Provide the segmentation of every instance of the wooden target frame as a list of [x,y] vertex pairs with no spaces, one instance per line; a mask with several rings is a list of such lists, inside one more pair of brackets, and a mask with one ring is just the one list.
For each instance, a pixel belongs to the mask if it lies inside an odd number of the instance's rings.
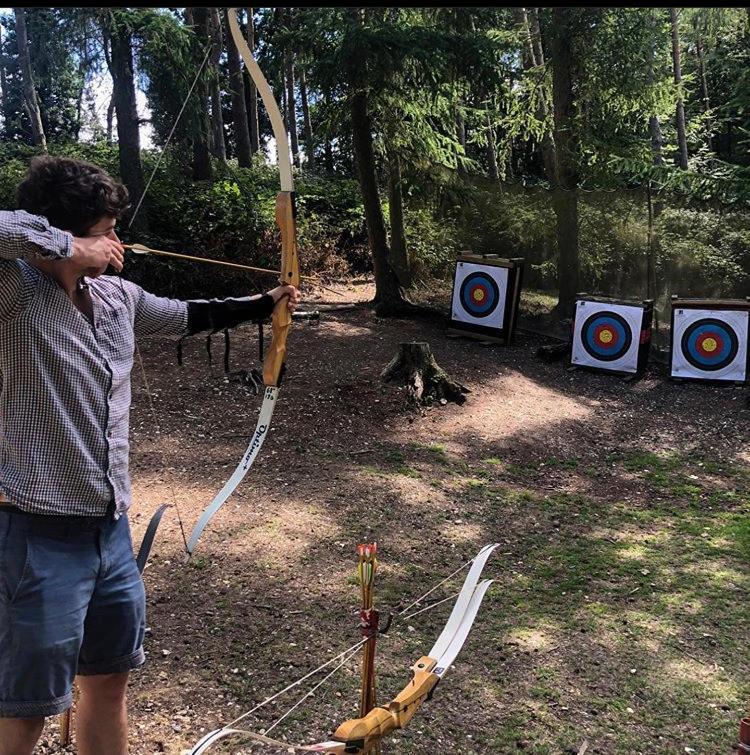
[[670,376],[677,380],[696,380],[710,382],[724,382],[747,383],[750,372],[750,349],[748,343],[750,332],[750,299],[736,300],[682,299],[672,296],[670,356]]
[[582,293],[577,295],[572,337],[570,362],[573,367],[616,373],[622,375],[642,375],[647,366],[652,337],[653,310],[654,300],[631,300],[594,296]]
[[449,325],[449,333],[509,345],[514,337],[519,307],[524,260],[520,258],[502,258],[492,254],[480,255],[464,252],[456,259]]

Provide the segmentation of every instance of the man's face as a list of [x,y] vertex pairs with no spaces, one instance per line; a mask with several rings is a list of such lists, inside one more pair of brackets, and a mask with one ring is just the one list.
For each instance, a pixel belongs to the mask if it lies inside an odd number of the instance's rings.
[[119,242],[119,239],[114,230],[118,219],[104,216],[92,226],[91,226],[86,234],[86,237],[92,237],[103,236]]

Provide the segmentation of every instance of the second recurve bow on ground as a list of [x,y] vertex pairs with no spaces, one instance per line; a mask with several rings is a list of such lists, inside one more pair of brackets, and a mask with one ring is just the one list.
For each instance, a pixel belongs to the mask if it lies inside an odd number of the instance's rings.
[[[374,652],[372,648],[377,635],[372,628],[372,619],[363,618],[362,625],[364,638],[226,725],[206,735],[190,751],[190,755],[204,755],[215,743],[228,738],[244,739],[288,752],[315,752],[327,755],[369,755],[378,751],[384,737],[408,724],[424,701],[430,696],[453,663],[467,639],[485,595],[493,580],[481,579],[484,566],[499,544],[489,544],[482,548],[475,557],[400,611],[395,620],[403,621],[447,601],[440,601],[410,613],[408,611],[466,568],[470,567],[447,622],[431,650],[412,665],[410,682],[389,702],[381,705],[374,704]],[[326,681],[364,647],[361,711],[372,702],[374,706],[358,718],[347,720],[338,727],[329,741],[296,745],[272,738],[267,735],[315,692]],[[257,711],[331,666],[335,668],[261,734],[237,727]],[[374,546],[360,546],[359,574],[365,600],[371,597],[371,582],[376,567]],[[363,576],[370,584],[364,585]]]

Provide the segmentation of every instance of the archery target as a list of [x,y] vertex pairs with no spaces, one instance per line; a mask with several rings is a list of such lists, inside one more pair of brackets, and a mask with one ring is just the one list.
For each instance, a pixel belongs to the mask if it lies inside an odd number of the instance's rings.
[[595,301],[577,301],[571,362],[575,365],[598,368],[613,371],[636,373],[638,368],[638,353],[644,312],[643,307]]
[[452,318],[455,322],[475,324],[490,328],[502,329],[504,323],[508,278],[508,269],[503,267],[488,266],[460,261],[457,265],[453,291],[452,310]]
[[672,377],[741,381],[746,379],[747,363],[748,311],[689,309],[677,308],[674,313],[672,340]]

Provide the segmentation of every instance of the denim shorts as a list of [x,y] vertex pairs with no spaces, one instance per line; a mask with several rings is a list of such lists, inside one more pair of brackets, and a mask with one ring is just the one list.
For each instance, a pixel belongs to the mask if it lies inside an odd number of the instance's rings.
[[145,659],[142,645],[145,631],[145,593],[142,580],[134,559],[128,517],[53,517],[26,514],[0,506],[0,716],[21,718],[51,716],[66,710],[72,703],[72,690],[75,674],[94,675],[126,672],[142,665]]

